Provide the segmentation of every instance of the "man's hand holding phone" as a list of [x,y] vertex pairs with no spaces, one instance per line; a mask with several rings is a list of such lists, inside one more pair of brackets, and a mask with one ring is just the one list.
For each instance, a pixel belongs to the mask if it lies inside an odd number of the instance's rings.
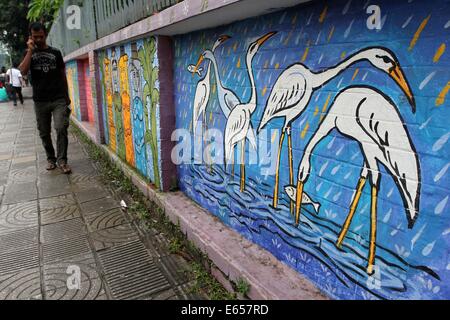
[[32,38],[30,36],[27,42],[27,46],[30,51],[32,51],[36,49],[36,46]]

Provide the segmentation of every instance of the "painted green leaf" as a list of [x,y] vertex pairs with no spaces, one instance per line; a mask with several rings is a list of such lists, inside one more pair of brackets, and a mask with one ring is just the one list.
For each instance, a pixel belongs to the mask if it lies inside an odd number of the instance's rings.
[[[145,118],[145,143],[150,146],[152,155],[154,176],[154,183],[159,188],[161,187],[160,183],[159,164],[158,158],[159,154],[157,134],[158,127],[157,126],[157,108],[159,101],[159,92],[155,87],[159,71],[157,67],[153,67],[156,51],[156,39],[153,37],[144,40],[144,49],[140,48],[138,52],[138,55],[143,65],[145,84],[143,92],[143,99],[145,102],[144,114]],[[146,102],[150,100],[150,105]]]

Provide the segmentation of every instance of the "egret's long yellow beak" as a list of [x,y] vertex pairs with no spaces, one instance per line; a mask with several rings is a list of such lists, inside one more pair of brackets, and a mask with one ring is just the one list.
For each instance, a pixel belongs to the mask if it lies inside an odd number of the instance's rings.
[[200,56],[196,65],[192,73],[192,75],[193,77],[196,73],[199,67],[204,59],[203,55],[200,55]]
[[260,38],[256,41],[259,46],[260,46],[270,38],[278,32],[271,32],[267,34]]
[[300,217],[300,213],[303,195],[303,182],[299,180],[297,184],[296,195],[296,208],[295,225],[297,226],[299,223]]
[[406,95],[412,107],[413,112],[415,112],[416,106],[414,97],[406,79],[402,70],[399,65],[396,65],[389,73],[390,75],[402,89]]

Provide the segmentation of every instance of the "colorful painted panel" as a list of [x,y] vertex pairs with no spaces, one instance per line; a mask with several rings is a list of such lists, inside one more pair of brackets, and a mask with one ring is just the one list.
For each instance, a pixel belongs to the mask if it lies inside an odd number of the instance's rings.
[[81,115],[80,102],[79,89],[78,72],[77,61],[71,61],[66,64],[66,73],[68,84],[69,94],[71,101],[71,106],[72,114],[77,120],[81,121]]
[[108,109],[107,96],[110,89],[110,86],[107,81],[110,77],[108,73],[109,71],[109,61],[106,57],[106,51],[99,52],[97,57],[99,66],[99,78],[101,89],[101,104],[100,108],[102,108],[103,119],[103,128],[105,137],[105,141],[111,148],[110,141],[109,125],[108,116]]
[[159,107],[159,88],[158,73],[157,44],[156,38],[151,37],[102,51],[99,55],[100,72],[103,91],[105,123],[107,141],[110,148],[142,175],[154,183],[157,187],[161,188],[160,142]]
[[[341,0],[324,3],[319,1],[214,29],[175,37],[175,95],[177,126],[193,136],[180,155],[189,161],[179,166],[179,184],[186,194],[238,232],[272,252],[279,259],[307,277],[331,297],[345,299],[450,299],[450,268],[449,249],[450,238],[449,177],[450,156],[448,142],[450,59],[447,48],[450,23],[450,5],[448,1],[379,1],[368,9],[369,2]],[[221,145],[222,153],[204,151],[204,147],[212,143],[207,134],[211,128],[219,132],[214,141]],[[220,159],[219,163],[205,164],[208,158]]]
[[93,100],[91,86],[91,82],[89,66],[89,61],[87,60],[83,62],[83,67],[85,75],[85,83],[84,83],[86,95],[87,118],[87,121],[93,124],[95,122],[94,117]]

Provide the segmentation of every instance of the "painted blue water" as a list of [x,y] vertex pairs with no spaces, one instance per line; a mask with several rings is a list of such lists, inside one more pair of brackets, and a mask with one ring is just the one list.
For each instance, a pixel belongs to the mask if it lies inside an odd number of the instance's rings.
[[312,206],[305,205],[302,209],[301,222],[298,227],[294,226],[294,217],[290,214],[286,195],[281,197],[278,211],[271,208],[272,198],[265,195],[272,193],[272,187],[265,183],[259,184],[251,179],[247,182],[245,192],[241,193],[239,187],[239,177],[232,178],[224,172],[221,166],[186,165],[181,167],[183,191],[194,200],[209,207],[225,223],[249,239],[263,245],[282,261],[298,270],[308,268],[324,275],[323,283],[317,283],[325,290],[327,285],[336,285],[350,288],[352,283],[366,291],[367,297],[386,298],[395,293],[399,299],[418,297],[424,298],[422,290],[422,282],[414,280],[419,277],[426,281],[436,282],[439,276],[426,266],[418,266],[410,264],[394,252],[377,243],[376,265],[380,268],[380,289],[370,289],[371,284],[375,288],[377,283],[366,274],[366,266],[368,247],[367,241],[349,233],[344,242],[341,250],[334,245],[342,226],[320,214],[313,213]]

